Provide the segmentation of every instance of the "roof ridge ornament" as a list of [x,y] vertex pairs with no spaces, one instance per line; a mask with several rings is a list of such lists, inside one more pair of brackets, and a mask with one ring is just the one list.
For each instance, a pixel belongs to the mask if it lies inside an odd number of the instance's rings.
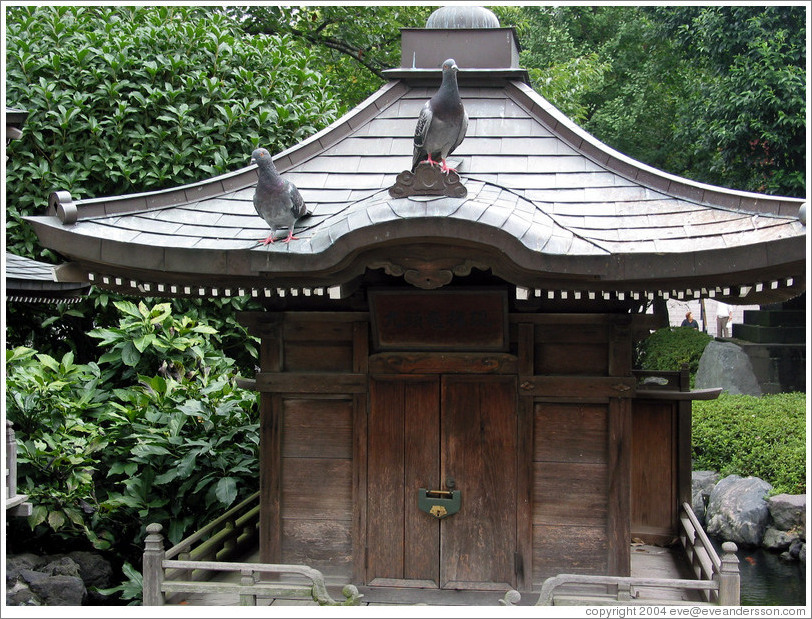
[[467,188],[461,183],[459,174],[454,171],[442,172],[439,166],[431,165],[427,161],[420,162],[414,172],[405,169],[397,176],[395,184],[389,188],[389,194],[395,198],[400,198],[414,196],[444,196],[458,198],[467,198]]
[[71,225],[75,224],[78,218],[78,211],[77,207],[73,201],[70,193],[64,190],[52,192],[49,197],[49,207],[57,216],[64,225]]

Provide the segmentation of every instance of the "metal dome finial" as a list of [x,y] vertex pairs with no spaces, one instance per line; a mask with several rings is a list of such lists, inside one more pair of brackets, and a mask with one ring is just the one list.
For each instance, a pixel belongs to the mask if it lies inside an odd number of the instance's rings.
[[447,6],[436,10],[429,17],[426,24],[427,29],[454,29],[477,28],[499,28],[500,24],[494,13],[484,7],[472,6]]

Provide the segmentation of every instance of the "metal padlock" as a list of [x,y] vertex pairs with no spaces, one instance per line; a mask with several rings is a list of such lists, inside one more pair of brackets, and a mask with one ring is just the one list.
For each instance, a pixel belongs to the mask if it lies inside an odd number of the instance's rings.
[[420,487],[418,497],[418,508],[438,519],[442,519],[457,513],[461,505],[461,492],[458,490],[428,490]]

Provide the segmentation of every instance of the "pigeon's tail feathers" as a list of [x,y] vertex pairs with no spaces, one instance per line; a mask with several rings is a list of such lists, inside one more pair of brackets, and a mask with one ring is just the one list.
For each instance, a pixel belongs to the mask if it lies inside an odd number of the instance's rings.
[[414,151],[411,169],[412,172],[414,172],[420,162],[427,160],[428,154],[424,149],[418,148],[416,147]]
[[288,187],[289,194],[291,201],[291,209],[295,218],[299,218],[304,217],[307,213],[307,207],[301,194],[296,186],[289,182]]

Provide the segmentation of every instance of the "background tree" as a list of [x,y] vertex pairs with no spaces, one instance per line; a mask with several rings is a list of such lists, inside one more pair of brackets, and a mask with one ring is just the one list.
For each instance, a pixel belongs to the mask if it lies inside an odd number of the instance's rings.
[[694,79],[686,96],[681,99],[674,134],[679,143],[683,143],[693,159],[685,173],[697,179],[747,190],[804,197],[805,193],[806,124],[806,6],[715,6],[711,7],[660,7],[648,9],[656,21],[661,36],[675,40],[681,52],[694,68]]
[[315,7],[255,6],[232,8],[232,12],[237,15],[249,34],[261,34],[290,37],[318,51],[314,54],[314,66],[334,84],[340,87],[343,104],[349,108],[359,103],[385,83],[383,71],[400,65],[400,29],[404,27],[424,27],[428,17],[435,7],[382,5],[373,7],[328,5]]

